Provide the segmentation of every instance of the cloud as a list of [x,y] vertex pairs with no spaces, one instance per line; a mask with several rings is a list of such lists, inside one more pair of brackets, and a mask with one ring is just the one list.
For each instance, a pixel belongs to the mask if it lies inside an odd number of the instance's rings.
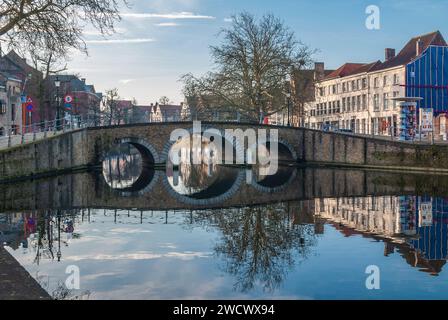
[[86,43],[89,44],[106,44],[104,45],[111,44],[137,44],[154,42],[156,40],[149,38],[136,38],[134,39],[112,39],[92,40],[87,40]]
[[125,85],[133,82],[137,80],[135,79],[121,79],[123,80],[119,80],[120,85],[121,84],[124,84]]
[[234,20],[232,18],[224,18],[224,22],[230,23]]
[[156,26],[161,27],[175,27],[180,26],[180,24],[172,22],[168,22],[166,23],[161,23],[155,24]]
[[[93,29],[86,29],[88,30],[83,30],[83,35],[88,36],[102,36],[104,35],[101,31]],[[119,34],[125,33],[127,31],[125,28],[121,28],[117,27],[114,31]],[[107,32],[106,34],[108,34]]]
[[195,14],[191,12],[174,12],[172,13],[163,14],[149,13],[124,13],[120,15],[124,18],[149,19],[155,18],[158,19],[186,19],[207,20],[211,20],[216,19],[216,18],[212,16],[202,15]]

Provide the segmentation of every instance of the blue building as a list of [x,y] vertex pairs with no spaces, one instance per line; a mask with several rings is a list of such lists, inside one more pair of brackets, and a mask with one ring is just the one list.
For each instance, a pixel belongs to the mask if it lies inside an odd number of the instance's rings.
[[436,114],[444,113],[448,112],[448,47],[440,33],[436,33],[440,38],[440,45],[431,45],[427,47],[425,51],[414,60],[407,65],[406,70],[406,96],[411,97],[420,97],[424,99],[418,103],[418,108],[433,108]]

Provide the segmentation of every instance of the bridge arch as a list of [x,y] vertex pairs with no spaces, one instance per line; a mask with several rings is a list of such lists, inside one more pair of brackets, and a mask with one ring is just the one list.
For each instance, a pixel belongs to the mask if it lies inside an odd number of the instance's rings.
[[[148,192],[155,186],[160,177],[160,173],[154,170],[155,165],[159,162],[159,156],[157,150],[149,143],[143,139],[135,137],[127,137],[123,138],[117,138],[114,142],[115,146],[124,145],[128,144],[134,147],[140,154],[142,161],[142,169],[139,177],[131,186],[121,189],[114,189],[122,196],[128,197],[131,196],[139,196]],[[103,162],[109,152],[105,152],[102,157],[101,162]]]

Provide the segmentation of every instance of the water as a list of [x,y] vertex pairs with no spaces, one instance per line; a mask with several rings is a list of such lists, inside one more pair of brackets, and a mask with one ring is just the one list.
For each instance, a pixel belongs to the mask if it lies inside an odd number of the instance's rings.
[[[268,182],[254,174],[253,188],[244,181],[228,199],[216,200],[219,192],[229,192],[229,182],[242,173],[249,174],[245,170],[213,167],[187,168],[168,168],[166,172],[151,172],[150,177],[159,177],[147,193],[132,189],[142,170],[117,169],[115,160],[114,166],[104,165],[104,172],[81,174],[0,187],[2,193],[0,221],[1,239],[7,249],[52,296],[63,299],[402,299],[448,299],[447,247],[448,201],[445,177],[392,173],[303,168],[285,168],[275,181]],[[380,290],[366,289],[366,269],[374,265],[380,270]],[[80,271],[80,289],[68,290],[64,284],[73,265]],[[163,186],[172,188],[180,197],[169,197],[172,193],[160,191]],[[206,194],[214,186],[211,198],[216,199],[207,204]],[[239,206],[230,206],[233,197],[238,197]],[[292,170],[289,179],[285,179],[285,170]],[[136,161],[125,158],[123,165]]]

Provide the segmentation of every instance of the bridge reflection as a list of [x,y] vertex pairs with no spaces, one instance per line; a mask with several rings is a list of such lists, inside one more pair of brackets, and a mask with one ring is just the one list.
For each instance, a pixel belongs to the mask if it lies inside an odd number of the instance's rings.
[[[448,200],[443,198],[432,198],[408,196],[329,198],[236,208],[180,211],[143,211],[99,209],[85,209],[50,211],[35,211],[0,214],[0,241],[4,242],[14,250],[33,252],[35,265],[43,261],[64,261],[65,253],[70,246],[75,246],[85,236],[92,236],[77,230],[87,223],[94,227],[107,222],[119,225],[166,225],[175,224],[194,233],[197,228],[219,233],[213,249],[217,257],[223,262],[222,269],[235,278],[235,290],[243,292],[251,291],[255,284],[262,284],[264,290],[271,291],[277,289],[295,266],[311,257],[319,243],[320,237],[326,233],[328,228],[334,228],[346,237],[360,236],[384,243],[384,256],[399,254],[409,266],[434,276],[441,272],[448,258],[447,250]],[[88,250],[99,251],[97,247]]]

